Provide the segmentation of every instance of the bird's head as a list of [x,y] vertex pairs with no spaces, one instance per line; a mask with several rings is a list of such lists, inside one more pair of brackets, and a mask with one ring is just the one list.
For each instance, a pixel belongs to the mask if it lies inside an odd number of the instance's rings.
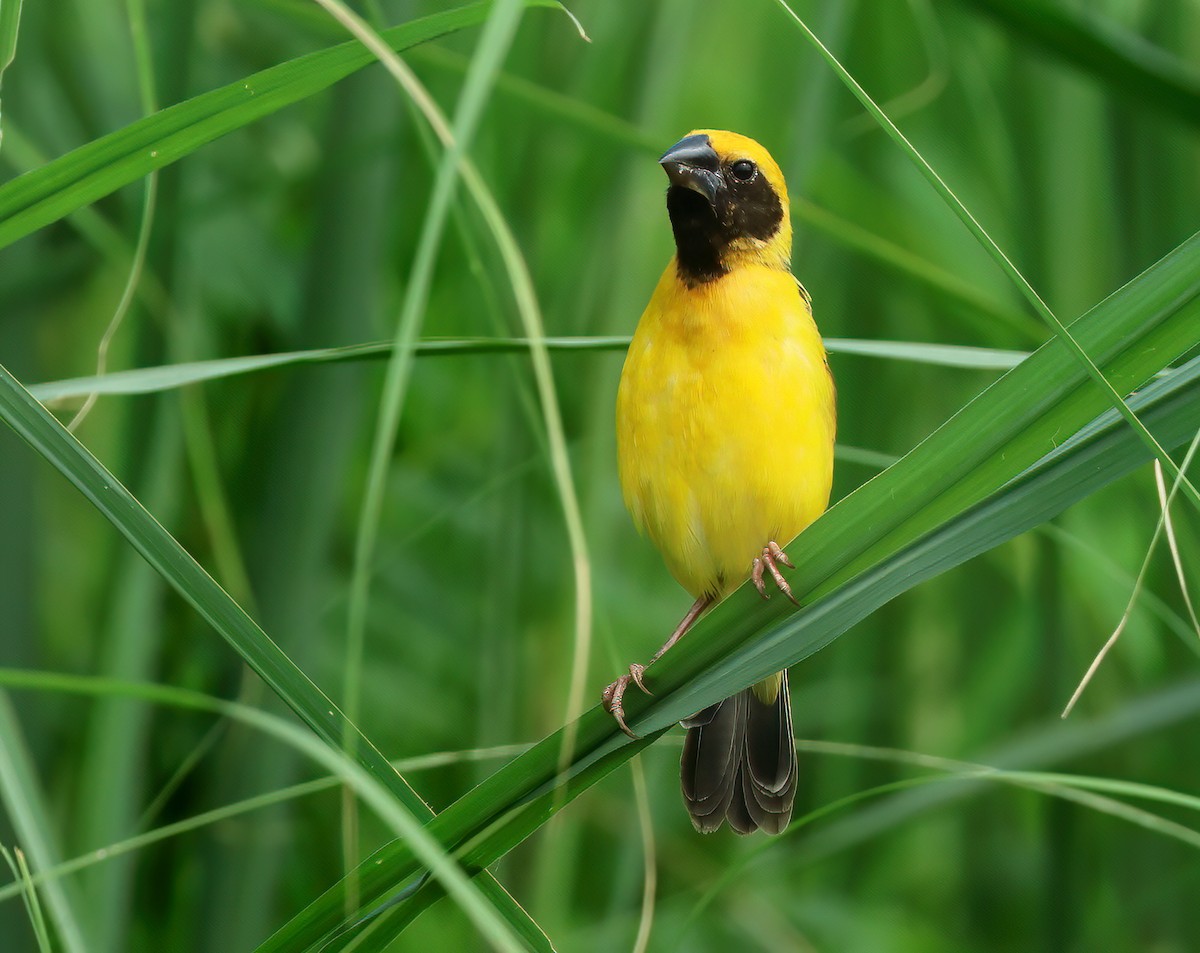
[[668,210],[675,236],[680,277],[688,284],[698,284],[717,279],[738,266],[755,263],[789,269],[792,237],[787,192],[782,172],[765,148],[752,139],[724,130],[695,130],[677,143],[659,159],[671,183],[667,193]]

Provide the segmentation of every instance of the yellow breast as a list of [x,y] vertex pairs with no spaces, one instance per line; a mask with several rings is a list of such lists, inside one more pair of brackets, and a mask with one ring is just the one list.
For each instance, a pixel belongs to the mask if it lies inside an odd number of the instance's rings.
[[739,267],[720,279],[690,289],[677,280],[673,261],[663,276],[637,328],[623,369],[617,404],[618,457],[623,495],[635,522],[660,549],[672,574],[692,595],[723,595],[745,580],[754,558],[771,539],[785,545],[826,509],[830,492],[835,424],[834,389],[821,341],[808,307],[789,272],[763,266]]

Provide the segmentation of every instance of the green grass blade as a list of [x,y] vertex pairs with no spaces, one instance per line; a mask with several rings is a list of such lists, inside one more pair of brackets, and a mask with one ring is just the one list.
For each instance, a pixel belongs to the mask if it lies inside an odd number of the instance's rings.
[[[55,420],[4,368],[0,366],[0,416],[26,442],[60,471],[122,534],[147,561],[194,607],[287,704],[327,742],[340,746],[345,720],[331,700],[303,673],[104,466]],[[428,817],[428,810],[366,738],[361,738],[361,762],[413,810],[422,810]]]
[[[384,500],[385,486],[412,367],[412,352],[423,318],[433,269],[461,162],[480,118],[492,80],[514,36],[521,17],[523,3],[518,0],[497,0],[486,24],[484,34],[456,112],[452,139],[437,171],[431,201],[423,225],[401,312],[397,320],[372,447],[371,460],[357,527],[348,609],[346,670],[343,684],[345,701],[350,716],[343,744],[352,755],[358,738],[348,725],[357,717],[360,694],[361,670],[372,563]],[[370,31],[362,21],[340,4],[326,3],[331,13],[339,19],[372,56],[386,54],[382,39]],[[353,801],[343,804],[343,836],[345,857],[351,870],[356,861],[358,825]],[[506,916],[513,928],[523,932],[535,925],[507,895],[494,894],[496,916]],[[401,64],[384,59],[385,65],[394,71]],[[356,884],[351,880],[351,901],[357,899]]]
[[[393,342],[372,342],[357,345],[215,359],[142,368],[30,385],[29,392],[44,404],[96,394],[113,396],[155,393],[172,390],[197,383],[298,365],[387,359],[392,350]],[[824,343],[829,352],[947,367],[983,370],[1009,370],[1029,355],[1024,351],[931,343],[838,338],[827,338]],[[531,338],[471,338],[424,339],[413,344],[414,357],[461,356],[489,353],[529,353]],[[625,350],[630,340],[628,336],[599,336],[591,337],[549,337],[540,339],[548,351],[560,352]]]
[[[263,809],[289,802],[336,787],[342,781],[337,775],[328,775],[247,798],[127,837],[30,875],[29,886],[36,887],[45,882],[107,863],[160,842]],[[493,748],[456,752],[444,752],[398,760],[393,765],[397,771],[407,774],[467,761],[507,760],[528,749],[529,745],[506,745]],[[52,691],[80,691],[76,684],[65,684],[56,676],[41,672],[0,669],[0,683],[11,687]],[[139,697],[141,683],[121,683],[106,678],[94,693],[111,693],[122,698]],[[0,902],[22,894],[26,884],[15,881],[6,886],[0,886]]]
[[[1200,709],[1200,682],[1189,680],[1123,704],[1118,709],[1088,720],[1061,721],[1057,717],[1026,738],[1006,744],[976,759],[1001,768],[1022,767],[1027,770],[1075,759],[1136,739],[1152,737],[1174,725],[1189,722]],[[853,819],[838,821],[805,840],[805,852],[816,861],[854,846],[907,822],[921,814],[946,809],[950,804],[981,792],[979,787],[960,786],[906,792]],[[835,752],[836,745],[820,742],[807,742],[809,750]]]
[[[904,797],[921,800],[930,805],[944,805],[948,800],[986,789],[983,784],[1008,784],[1071,800],[1175,838],[1191,846],[1200,846],[1200,833],[1112,799],[1092,800],[1079,791],[1117,794],[1200,810],[1200,798],[1157,786],[1064,773],[1011,770],[998,766],[938,757],[915,752],[835,742],[798,742],[798,749],[807,754],[820,754],[884,762],[942,772],[946,774],[904,779],[855,793],[823,806],[793,821],[785,835],[793,839],[816,820],[824,819],[845,808],[885,794],[901,793]],[[713,899],[741,876],[746,869],[770,849],[770,842],[763,841],[741,855],[713,882],[689,914],[688,923],[693,924]],[[878,837],[879,827],[871,831]]]
[[[564,793],[551,790],[553,772],[546,762],[553,749],[554,736],[485,782],[484,788],[505,779],[511,800],[491,818],[496,825],[468,851],[463,861],[467,868],[488,866],[539,827],[568,800],[597,781],[688,714],[814,652],[896,594],[1014,536],[1036,522],[1056,514],[1072,502],[1117,478],[1148,459],[1145,447],[1125,429],[1112,411],[1069,444],[1049,455],[1021,481],[932,534],[796,614],[792,620],[759,636],[740,633],[747,641],[738,647],[736,634],[728,640],[737,647],[713,668],[691,670],[677,690],[673,652],[671,673],[655,679],[655,697],[636,729],[646,734],[640,742],[626,743],[622,737],[600,743],[572,766]],[[1160,381],[1141,394],[1135,404],[1172,446],[1187,439],[1200,425],[1200,363],[1199,359],[1169,380]],[[729,607],[736,597],[715,610],[721,617],[707,619],[705,627],[725,635],[746,612],[745,606]],[[411,876],[414,871],[403,847],[395,845],[375,857],[376,868],[393,864]],[[605,714],[593,709],[580,724],[580,737],[591,741],[608,728]],[[438,898],[420,893],[403,904],[397,914],[397,927]],[[479,788],[434,820],[435,828],[458,821],[458,808],[476,798]],[[540,785],[529,789],[532,779],[521,770],[524,761],[541,762]],[[1120,814],[1135,823],[1151,823],[1145,818],[1123,809]],[[698,644],[685,640],[688,655]]]
[[999,321],[1016,331],[1025,340],[1040,342],[1046,337],[1044,327],[1032,316],[984,292],[978,285],[951,271],[942,265],[931,261],[797,194],[791,207],[793,218],[823,233],[847,249],[884,266],[891,271],[928,288],[975,311],[985,319]]
[[52,947],[49,933],[33,881],[33,876],[28,867],[24,853],[18,847],[14,854],[5,847],[0,846],[0,854],[8,865],[18,886],[35,939],[39,953],[51,953]]
[[[0,693],[0,801],[5,807],[20,849],[29,857],[36,871],[52,868],[58,861],[59,851],[52,834],[54,829],[45,813],[45,806],[48,802],[25,744],[20,726],[7,694]],[[44,888],[46,904],[62,948],[70,953],[85,953],[89,948],[78,917],[79,901],[67,887],[57,882],[48,882]]]
[[[1146,461],[1115,416],[1106,413],[986,500],[952,517],[934,530],[831,591],[831,582],[814,589],[817,599],[770,632],[754,647],[753,625],[743,628],[741,645],[735,653],[692,679],[683,693],[683,709],[696,699],[707,697],[712,684],[757,680],[749,675],[762,667],[760,678],[807,657],[894,596],[1057,515],[1068,506],[1127,473]],[[1173,447],[1187,441],[1200,427],[1200,363],[1200,359],[1143,390],[1134,402]],[[715,610],[711,625],[734,626],[737,608],[728,604]],[[670,724],[677,718],[661,721],[656,717],[645,722],[646,731]]]
[[[385,478],[389,468],[412,361],[412,351],[421,322],[432,270],[456,180],[460,174],[482,209],[496,235],[503,255],[520,257],[514,242],[466,152],[488,91],[519,22],[522,4],[516,0],[498,2],[489,20],[477,54],[472,63],[452,128],[414,75],[358,18],[332,0],[322,0],[345,26],[379,58],[422,111],[446,149],[438,168],[433,193],[397,326],[384,387],[367,484],[359,519],[349,605],[346,692],[348,704],[356,703],[370,575],[369,571],[382,510]],[[549,948],[549,940],[524,910],[487,876],[483,878],[496,911],[535,949]],[[526,312],[523,292],[531,285],[527,272],[508,265],[522,313]],[[551,457],[565,461],[566,454],[560,426]],[[535,341],[530,350],[545,362],[545,376],[549,375],[548,360]],[[357,899],[357,877],[351,873],[350,895]],[[563,499],[570,527],[572,510]],[[527,328],[527,333],[541,332],[540,326]]]
[[1200,124],[1200,70],[1087,9],[1035,0],[964,0],[970,5],[994,18],[1022,42],[1029,42],[1087,72],[1118,95],[1132,97],[1138,105],[1165,110],[1192,125]]
[[[373,55],[353,40],[334,47],[302,56],[170,107],[83,146],[0,187],[0,248],[114,191],[188,155],[206,143],[320,91],[374,61]],[[425,17],[384,31],[383,37],[394,49],[404,49],[483,22],[491,4],[478,3]],[[529,6],[558,6],[548,0],[523,0]]]
[[[656,156],[662,152],[662,143],[655,137],[642,131],[624,119],[583,100],[518,77],[503,73],[497,78],[496,93],[509,97],[527,107],[531,107],[557,123],[567,124],[621,146],[637,149]],[[415,63],[426,64],[457,74],[466,73],[468,60],[461,55],[439,46],[428,46],[415,53],[412,58]]]
[[[845,247],[963,304],[989,318],[1003,322],[1028,338],[1039,342],[1044,336],[1042,326],[1028,315],[994,300],[976,286],[951,272],[797,194],[792,200],[791,212],[796,220],[824,233]],[[612,143],[634,148],[654,157],[660,156],[664,144],[660,138],[643,132],[622,118],[599,109],[590,103],[531,82],[502,74],[497,83],[497,90],[546,115],[552,122],[569,124]],[[427,46],[414,53],[413,61],[459,72],[465,71],[466,58],[436,46]]]
[[[125,285],[115,310],[97,345],[96,376],[103,376],[106,372],[110,346],[135,300],[145,269],[157,201],[158,173],[153,172],[146,176],[143,186],[143,204],[140,222]],[[137,75],[143,113],[148,115],[157,110],[158,106],[151,54],[147,33],[144,3],[140,0],[126,0],[126,4],[135,56]],[[68,429],[75,431],[88,416],[98,397],[95,393],[89,394],[68,425]]]
[[[495,241],[529,347],[528,352],[534,376],[544,432],[535,435],[544,442],[566,530],[574,586],[572,647],[566,709],[567,730],[563,735],[559,764],[569,764],[575,741],[572,728],[583,704],[593,627],[592,568],[575,479],[568,453],[561,409],[545,339],[544,324],[532,275],[516,238],[491,190],[472,163],[464,161],[462,171],[463,181]],[[449,142],[444,131],[445,123],[432,100],[428,99],[420,105],[431,125],[448,146]],[[588,39],[578,21],[574,21],[583,39]]]
[[3,73],[12,63],[15,57],[19,30],[19,24],[23,0],[0,0],[0,80],[2,80]]
[[[224,591],[109,471],[50,414],[0,365],[0,418],[65,476],[107,518],[166,581],[215,628],[218,633],[325,742],[339,748],[347,728],[357,733],[356,760],[392,793],[415,817],[428,818],[433,813],[367,738],[346,720],[338,708]],[[489,874],[483,874],[481,887],[494,905],[505,905],[506,892]],[[536,949],[546,938],[530,920],[521,927],[527,943]]]
[[[805,532],[802,553],[791,576],[793,588],[813,601],[797,613],[781,598],[765,603],[744,586],[710,614],[655,667],[652,697],[629,698],[626,718],[648,737],[630,744],[598,707],[585,714],[578,724],[579,753],[567,776],[571,791],[583,788],[633,755],[674,722],[817,650],[893,596],[1040,522],[1146,460],[1145,447],[1110,413],[1096,421],[1108,404],[1060,341],[1054,340],[999,380],[902,460],[843,500]],[[1200,237],[1193,238],[1091,311],[1072,326],[1082,342],[1101,358],[1108,374],[1132,390],[1200,341]],[[495,822],[499,824],[471,860],[484,867],[543,823],[562,802],[552,799],[558,738],[555,734],[487,780],[431,822],[443,843],[465,843]],[[1200,360],[1147,386],[1133,402],[1172,447],[1200,428]],[[415,872],[402,845],[383,849],[360,869],[364,896],[387,896]],[[340,910],[333,890],[301,913],[308,925],[336,928]],[[1063,444],[1061,434],[1081,434]]]
[[[136,827],[136,814],[143,792],[137,776],[149,743],[145,709],[114,699],[100,699],[88,717],[77,789],[80,793],[74,826],[78,843],[104,844]],[[126,677],[144,677],[153,666],[162,627],[162,581],[131,549],[120,552],[112,590],[111,611],[101,631],[103,670]],[[135,874],[131,862],[125,861],[108,866],[103,875],[80,878],[89,938],[94,949],[115,950],[127,944],[124,897],[129,895]],[[177,425],[165,406],[157,406],[146,418],[147,429],[152,432],[142,492],[153,509],[169,521],[175,516],[179,478],[181,474]],[[158,172],[149,174],[143,182],[143,204],[133,252],[120,298],[97,345],[95,368],[97,377],[106,373],[110,348],[131,309],[145,269],[155,217]],[[144,0],[126,0],[125,6],[133,49],[142,115],[151,115],[158,106]],[[76,432],[99,398],[90,393],[66,426]]]
[[[15,58],[21,9],[23,0],[0,0],[0,89],[2,89],[4,72]],[[4,132],[2,101],[0,101],[0,148],[3,148]]]
[[[118,694],[155,703],[208,712],[235,719],[296,749],[351,787],[397,835],[413,845],[438,879],[444,882],[495,949],[516,953],[527,949],[472,882],[445,853],[418,820],[368,767],[278,716],[244,705],[185,689],[148,683],[136,683],[100,678],[3,670],[0,679],[9,684],[43,687],[84,694],[104,696]],[[7,720],[11,713],[0,703],[0,720]]]
[[1008,772],[1011,776],[1040,783],[1068,785],[1093,791],[1177,806],[1194,811],[1200,811],[1200,797],[1160,786],[1111,778],[1084,776],[1051,772]]
[[1029,352],[997,348],[917,342],[829,338],[824,341],[829,353],[847,354],[935,366],[982,370],[1011,370],[1029,356]]
[[956,214],[959,219],[1021,292],[1036,313],[1049,325],[1075,358],[1152,451],[1172,479],[1179,480],[1185,494],[1200,508],[1200,492],[1185,478],[1181,476],[1174,462],[1131,411],[1118,390],[1099,368],[1094,357],[1071,333],[1052,311],[1012,261],[929,163],[879,107],[872,98],[794,11],[785,0],[775,0],[823,57],[838,77],[918,169],[934,190]]
[[[221,714],[145,704],[115,685],[102,695],[8,688],[37,773],[39,805],[61,862],[15,882],[0,864],[0,943],[36,949],[22,897],[37,891],[48,949],[62,949],[43,883],[66,889],[88,949],[252,950],[265,940],[310,953],[364,914],[329,950],[478,950],[490,943],[428,869],[449,858],[515,933],[528,921],[497,876],[562,950],[633,950],[649,872],[627,773],[643,761],[652,802],[658,889],[649,948],[704,953],[747,948],[949,953],[949,949],[1138,950],[1147,940],[1185,950],[1200,933],[1200,910],[1186,904],[1194,839],[1149,814],[1200,830],[1192,805],[1121,790],[1060,785],[1148,810],[1127,818],[1037,790],[887,762],[804,749],[801,799],[788,838],[696,838],[676,793],[683,732],[671,727],[632,758],[605,718],[570,715],[574,571],[551,462],[545,393],[559,403],[597,597],[585,709],[627,662],[644,661],[686,606],[666,566],[622,511],[611,405],[626,340],[673,249],[657,155],[694,124],[714,122],[762,140],[789,178],[798,274],[813,293],[840,393],[834,501],[860,490],[790,547],[813,619],[739,593],[728,611],[765,614],[739,634],[760,654],[776,629],[798,622],[788,653],[854,620],[826,606],[848,584],[866,601],[914,585],[792,671],[800,734],[992,764],[1054,787],[1053,772],[1096,774],[1199,796],[1185,752],[1200,706],[1200,646],[1161,543],[1122,641],[1069,722],[1058,712],[1125,606],[1160,511],[1148,464],[1002,546],[922,584],[932,545],[951,563],[1033,517],[1031,497],[1087,494],[1086,467],[1124,464],[1072,443],[1053,483],[1024,488],[1021,473],[1106,410],[1104,395],[1062,348],[1020,358],[1055,336],[795,27],[766,2],[726,16],[685,0],[581,6],[595,45],[582,47],[558,13],[525,15],[468,151],[527,264],[547,332],[523,330],[508,261],[460,179],[416,343],[370,580],[359,728],[443,819],[414,814],[434,840],[431,864],[399,839],[360,873],[375,898],[349,910],[337,806],[357,796],[339,775],[303,798],[295,785],[325,773],[300,752]],[[164,167],[146,270],[106,369],[135,369],[93,408],[79,439],[345,713],[346,605],[355,529],[380,393],[396,321],[444,149],[383,68],[371,64]],[[1122,88],[971,3],[792,3],[968,207],[1066,324],[1200,229],[1195,124],[1129,82]],[[0,425],[0,656],[11,666],[199,688],[302,724],[60,472]],[[0,250],[0,360],[22,384],[96,374],[95,349],[134,260],[141,178]],[[70,1],[23,8],[16,58],[4,73],[0,185],[142,118],[127,9],[146,0]],[[157,3],[148,36],[165,108],[351,37],[314,0]],[[1200,263],[1188,245],[1071,331],[1197,487],[1199,471],[1167,437],[1193,413],[1194,391],[1157,410],[1129,397],[1199,354],[1189,279]],[[1197,4],[1022,0],[1118,26],[1196,70]],[[449,116],[482,49],[480,23],[398,54]],[[658,703],[716,664],[738,679],[724,631],[703,627],[650,675]],[[410,754],[539,740],[572,721],[586,750],[557,778],[566,730],[539,750],[412,774]],[[479,0],[340,0],[379,30]],[[1189,587],[1200,583],[1196,514],[1175,502],[1178,548]],[[361,801],[358,847],[365,856],[399,834]],[[553,387],[534,377],[532,349],[549,353]],[[85,399],[75,395],[48,408],[65,424]],[[752,64],[734,78],[714,63]],[[962,408],[932,444],[913,449]],[[15,841],[0,805],[0,840]],[[666,711],[638,706],[645,724]]]
[[[1044,338],[1044,327],[1031,316],[994,299],[964,278],[798,195],[792,198],[793,218],[821,232],[853,252],[880,263],[899,274],[963,304],[987,318],[1001,321],[1034,342]],[[625,119],[596,107],[593,103],[503,72],[497,79],[496,93],[545,116],[548,123],[573,127],[620,147],[637,149],[650,156],[660,156],[664,143],[661,137],[643,131]],[[465,74],[469,58],[434,44],[416,49],[409,57],[414,64],[426,65],[458,75]],[[287,5],[280,11],[325,38],[333,35],[326,24],[313,21],[307,8]]]

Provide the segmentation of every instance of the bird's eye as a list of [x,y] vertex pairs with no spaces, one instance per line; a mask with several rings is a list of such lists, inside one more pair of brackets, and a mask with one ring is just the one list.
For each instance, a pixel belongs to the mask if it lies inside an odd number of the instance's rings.
[[755,175],[757,168],[753,161],[746,159],[741,159],[732,164],[731,169],[733,176],[740,181],[748,181]]

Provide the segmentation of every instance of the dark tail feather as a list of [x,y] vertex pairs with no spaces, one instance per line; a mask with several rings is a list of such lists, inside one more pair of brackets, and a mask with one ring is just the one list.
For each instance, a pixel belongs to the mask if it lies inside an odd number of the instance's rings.
[[681,762],[681,783],[684,800],[695,828],[704,834],[718,830],[727,818],[733,830],[744,835],[759,829],[775,835],[785,829],[791,818],[797,782],[797,761],[793,735],[787,672],[783,672],[777,696],[772,704],[763,703],[750,688],[706,709],[682,723],[688,730]]

